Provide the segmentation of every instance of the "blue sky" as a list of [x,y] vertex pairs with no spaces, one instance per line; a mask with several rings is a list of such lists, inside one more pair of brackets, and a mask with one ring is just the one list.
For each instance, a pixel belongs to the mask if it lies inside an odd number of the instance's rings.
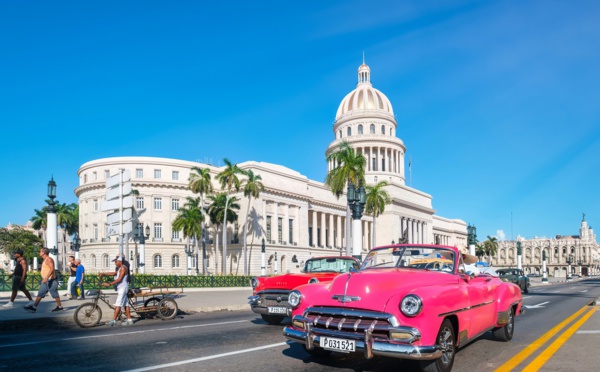
[[433,206],[442,217],[459,218],[476,225],[480,241],[489,235],[505,238],[577,234],[583,211],[590,226],[600,223],[600,200],[597,195],[600,178],[600,94],[600,23],[598,19],[600,4],[596,1],[358,1],[227,1],[223,2],[167,1],[18,1],[0,3],[0,107],[2,180],[0,184],[0,225],[25,223],[44,202],[47,182],[54,175],[60,202],[76,202],[77,170],[85,161],[114,156],[152,156],[220,163],[225,156],[236,163],[251,160],[281,164],[322,182],[327,171],[323,153],[333,138],[332,125],[340,101],[356,85],[356,71],[365,53],[374,86],[390,98],[398,123],[397,134],[407,146],[407,158],[412,158],[411,186],[433,195]]

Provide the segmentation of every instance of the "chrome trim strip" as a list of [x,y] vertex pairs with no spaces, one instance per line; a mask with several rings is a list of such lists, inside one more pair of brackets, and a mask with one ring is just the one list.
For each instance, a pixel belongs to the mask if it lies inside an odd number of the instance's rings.
[[305,317],[311,313],[326,316],[354,317],[363,318],[370,318],[379,320],[383,320],[388,322],[394,327],[400,326],[400,324],[396,317],[392,314],[372,311],[349,309],[347,308],[317,307],[310,307],[304,310],[303,316]]
[[491,304],[495,301],[492,300],[487,302],[486,302],[472,306],[467,307],[465,308],[454,310],[449,312],[443,313],[438,314],[438,317],[443,317],[461,312],[466,311],[473,309]]

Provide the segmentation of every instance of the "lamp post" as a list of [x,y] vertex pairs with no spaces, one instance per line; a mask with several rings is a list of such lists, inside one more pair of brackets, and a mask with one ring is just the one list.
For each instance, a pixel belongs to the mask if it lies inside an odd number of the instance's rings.
[[205,275],[206,273],[206,231],[203,227],[201,235],[202,245],[202,263],[203,261],[202,274]]
[[475,256],[476,252],[475,253],[476,237],[476,226],[472,225],[469,224],[467,228],[468,233],[468,237],[469,253],[474,256]]
[[359,188],[357,189],[352,182],[349,182],[347,193],[347,198],[348,204],[352,212],[352,235],[353,257],[362,260],[362,229],[361,220],[366,202],[366,193],[361,181]]
[[265,244],[265,240],[263,237],[261,245],[261,276],[265,276],[266,275],[265,258],[266,249]]
[[520,271],[522,268],[522,249],[521,242],[519,241],[517,241],[517,267]]
[[567,261],[566,261],[568,265],[567,280],[571,280],[572,279],[571,272],[571,264],[574,262],[573,255],[569,255],[567,258]]
[[46,207],[47,215],[47,230],[46,234],[47,238],[47,247],[50,251],[50,255],[56,264],[58,263],[57,259],[58,251],[58,242],[57,219],[57,211],[55,202],[57,185],[56,184],[52,177],[48,184],[47,196],[50,198],[47,200],[48,206]]
[[79,259],[79,252],[81,245],[81,240],[79,237],[79,236],[78,232],[75,232],[74,238],[72,242],[71,243],[71,249],[74,253],[75,251],[75,259]]
[[277,275],[278,275],[278,265],[277,252],[275,252],[274,257],[274,274]]
[[186,244],[184,247],[184,252],[186,253],[187,257],[187,275],[191,275],[191,269],[192,265],[191,264],[192,258],[194,254],[194,247],[191,245],[193,244]]
[[138,259],[138,263],[137,265],[141,274],[145,274],[145,241],[149,238],[150,234],[150,228],[147,224],[144,235],[144,223],[139,223],[135,231],[134,236],[134,241],[140,243],[140,255],[141,259]]
[[542,278],[542,283],[548,284],[547,272],[546,265],[546,252],[545,249],[542,253],[542,259],[543,257],[542,266],[542,273],[543,271]]
[[581,279],[582,275],[582,259],[580,258],[578,260],[579,272],[579,276]]

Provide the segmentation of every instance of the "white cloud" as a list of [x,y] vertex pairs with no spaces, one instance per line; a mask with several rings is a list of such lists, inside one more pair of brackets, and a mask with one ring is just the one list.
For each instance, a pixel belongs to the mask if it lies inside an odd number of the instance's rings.
[[496,232],[496,236],[500,242],[501,241],[502,241],[506,239],[506,236],[503,230],[497,230]]

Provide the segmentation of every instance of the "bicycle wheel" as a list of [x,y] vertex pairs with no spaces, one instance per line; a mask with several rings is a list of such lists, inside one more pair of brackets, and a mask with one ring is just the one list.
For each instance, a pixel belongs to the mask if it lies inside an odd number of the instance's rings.
[[102,318],[102,312],[100,307],[93,302],[88,302],[90,303],[85,303],[78,306],[74,313],[74,320],[79,326],[83,328],[87,328],[95,326],[99,323]]
[[148,311],[138,311],[138,314],[142,317],[147,319],[151,319],[158,315],[158,311],[157,313],[158,306],[160,302],[160,298],[154,297],[150,298],[144,302],[144,310],[148,308]]
[[169,298],[165,298],[160,301],[157,309],[158,315],[162,320],[173,319],[177,314],[178,310],[178,306],[175,300]]

